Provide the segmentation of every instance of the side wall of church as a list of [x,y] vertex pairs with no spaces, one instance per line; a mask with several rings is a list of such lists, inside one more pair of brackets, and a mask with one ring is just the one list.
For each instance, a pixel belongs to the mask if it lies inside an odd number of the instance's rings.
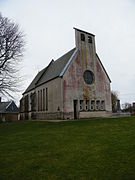
[[37,96],[39,100],[37,104],[36,110],[37,114],[37,119],[63,119],[63,85],[62,80],[61,78],[57,78],[44,84],[43,85],[36,88],[36,96]]
[[23,107],[23,103],[24,104],[24,108],[22,108],[22,113],[21,111],[20,113],[22,118],[20,119],[63,119],[63,85],[62,80],[61,78],[57,78],[55,79],[37,87],[36,89],[29,92],[23,96],[22,103],[21,102],[22,106],[20,107]]

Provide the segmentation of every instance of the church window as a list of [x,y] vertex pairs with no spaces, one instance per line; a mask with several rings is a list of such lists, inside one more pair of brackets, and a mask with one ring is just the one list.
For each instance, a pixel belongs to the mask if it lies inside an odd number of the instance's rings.
[[96,110],[100,110],[100,101],[98,99],[96,102]]
[[95,102],[96,101],[92,100],[91,99],[90,110],[95,110]]
[[35,111],[36,109],[36,93],[34,92],[30,94],[31,106],[31,111]]
[[92,43],[92,37],[90,36],[88,36],[88,43]]
[[43,89],[43,112],[45,109],[45,89]]
[[85,41],[85,36],[82,32],[81,35],[81,41]]
[[84,101],[82,100],[80,100],[80,111],[83,111],[84,109]]
[[93,83],[94,79],[94,75],[92,71],[86,70],[83,75],[84,80],[86,84],[90,84],[89,85]]
[[42,90],[40,90],[40,109],[42,112]]
[[48,88],[46,88],[46,111],[48,111]]
[[24,98],[24,102],[25,112],[28,112],[29,110],[29,95],[26,95]]
[[89,109],[89,100],[86,100],[86,111],[90,110]]
[[40,109],[40,97],[39,99],[40,95],[38,90],[38,112]]
[[105,101],[103,99],[101,102],[101,110],[105,110]]

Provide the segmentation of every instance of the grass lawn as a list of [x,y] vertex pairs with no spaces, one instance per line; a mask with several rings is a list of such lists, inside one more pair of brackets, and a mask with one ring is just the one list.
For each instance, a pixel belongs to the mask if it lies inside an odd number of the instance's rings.
[[22,180],[36,180],[40,179],[42,180],[47,179],[51,180],[56,179],[60,180],[63,179],[101,179],[105,180],[118,179],[135,179],[135,117],[124,117],[126,118],[108,119],[98,119],[86,121],[83,120],[79,121],[53,123],[45,122],[34,122],[26,121],[7,123],[0,124],[0,180],[15,180],[13,179]]

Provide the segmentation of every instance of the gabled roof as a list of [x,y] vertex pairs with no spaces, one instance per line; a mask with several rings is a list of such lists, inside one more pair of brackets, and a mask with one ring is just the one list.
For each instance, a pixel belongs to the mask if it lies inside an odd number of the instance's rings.
[[18,109],[16,105],[13,101],[10,101],[6,102],[0,102],[0,113],[14,112],[18,112]]
[[42,75],[46,68],[45,68],[41,70],[36,76],[28,87],[24,93],[27,92],[28,92],[34,89],[35,87],[36,82],[37,82]]
[[1,102],[0,105],[0,112],[5,112],[6,111],[6,107],[11,103],[9,102]]
[[[74,58],[78,51],[78,49],[76,48],[74,48],[68,52],[55,61],[53,60],[50,62],[48,66],[40,71],[33,80],[26,90],[23,94],[28,93],[30,91],[43,84],[58,77],[63,77],[63,76],[70,64]],[[100,59],[96,53],[96,55],[107,76],[110,82],[111,82],[111,81],[101,61],[100,60]]]
[[62,77],[64,74],[70,63],[73,58],[74,55],[76,54],[77,50],[78,49],[74,48],[68,52],[58,59],[56,61],[52,60],[47,67],[40,71],[33,80],[32,82],[23,94],[24,94],[32,90],[36,87],[40,86],[40,85],[49,81],[58,77]]

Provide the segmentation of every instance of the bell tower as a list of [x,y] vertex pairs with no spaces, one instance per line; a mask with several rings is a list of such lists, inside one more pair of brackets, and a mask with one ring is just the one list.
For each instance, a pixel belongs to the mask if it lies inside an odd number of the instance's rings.
[[81,29],[74,28],[75,30],[75,39],[76,47],[79,51],[81,64],[82,73],[83,85],[83,92],[84,100],[91,99],[96,99],[96,56],[95,39],[95,35],[92,34],[85,31],[79,30]]
[[76,46],[78,49],[79,50],[82,63],[82,67],[84,69],[82,69],[83,71],[88,69],[94,72],[95,70],[95,62],[96,54],[95,39],[95,35],[92,34],[85,31],[79,30],[81,29],[74,28],[75,30],[75,42]]
[[94,75],[95,74],[96,68],[96,54],[95,39],[95,35],[92,34],[82,30],[75,28],[74,27],[75,31],[75,43],[77,48],[78,48],[80,55],[81,63],[82,67],[82,71],[85,72],[87,70],[91,71]]

